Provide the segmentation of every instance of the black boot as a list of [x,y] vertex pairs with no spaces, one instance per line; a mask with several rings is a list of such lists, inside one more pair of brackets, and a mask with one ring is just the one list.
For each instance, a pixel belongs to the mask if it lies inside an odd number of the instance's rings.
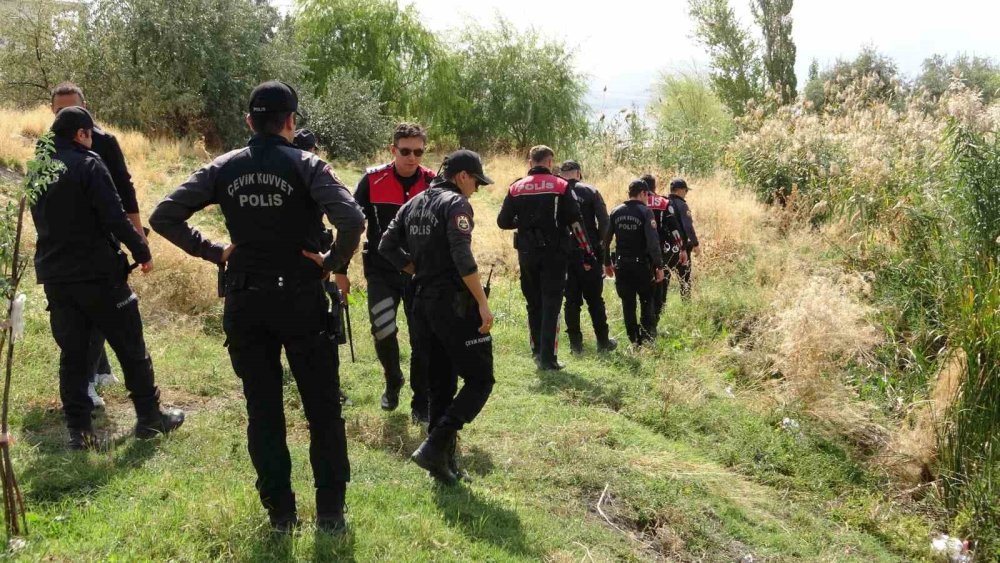
[[428,437],[411,456],[411,460],[431,474],[434,478],[443,483],[450,485],[455,484],[459,478],[451,471],[449,464],[451,447],[457,433],[456,429],[438,426],[433,429]]
[[297,516],[295,496],[293,492],[289,492],[266,498],[262,496],[261,500],[268,513],[270,525],[273,532],[281,534],[286,534],[291,532],[298,526],[299,522]]
[[614,351],[617,347],[618,344],[616,340],[611,338],[598,339],[597,349],[599,353],[604,353]]
[[543,360],[539,358],[536,364],[539,370],[546,371],[556,371],[561,370],[565,368],[565,364],[561,362],[556,358],[554,358],[551,360]]
[[143,440],[151,439],[160,434],[166,434],[180,427],[186,418],[184,412],[178,409],[171,409],[165,412],[158,409],[148,415],[143,415],[139,416],[136,424],[135,433],[136,438]]
[[467,473],[460,469],[458,464],[457,449],[457,432],[455,436],[451,441],[449,449],[449,458],[448,462],[449,468],[458,480],[469,482],[471,479]]
[[411,420],[412,424],[424,427],[426,429],[429,424],[429,415],[427,411],[421,411],[417,409],[413,409],[411,412]]
[[398,407],[400,391],[405,381],[401,373],[396,376],[386,376],[386,388],[381,398],[381,409],[388,411],[393,411]]
[[319,530],[332,534],[339,534],[346,531],[347,525],[345,517],[346,482],[336,482],[333,487],[316,490],[317,519],[316,524]]
[[570,347],[571,353],[577,355],[584,353],[583,343],[583,339],[581,334],[569,334]]
[[88,429],[68,428],[69,435],[68,448],[75,451],[94,450],[100,449],[100,444],[98,439],[92,429]]

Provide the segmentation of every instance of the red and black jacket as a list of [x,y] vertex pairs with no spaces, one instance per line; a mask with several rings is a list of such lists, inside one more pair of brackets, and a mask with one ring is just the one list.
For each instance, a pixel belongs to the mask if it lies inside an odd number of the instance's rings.
[[359,182],[353,197],[361,207],[367,220],[367,241],[365,248],[366,269],[372,267],[394,272],[399,271],[378,253],[379,242],[390,223],[404,204],[428,188],[435,175],[435,171],[419,165],[416,173],[408,178],[403,178],[398,175],[393,162],[368,169]]

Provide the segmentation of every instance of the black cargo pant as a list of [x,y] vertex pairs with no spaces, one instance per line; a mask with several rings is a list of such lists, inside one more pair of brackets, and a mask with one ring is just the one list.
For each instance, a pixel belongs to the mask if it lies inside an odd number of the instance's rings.
[[95,329],[91,332],[90,345],[88,351],[88,364],[91,370],[90,381],[94,381],[97,374],[111,374],[111,366],[105,348],[106,339],[100,331]]
[[589,270],[584,269],[582,261],[572,257],[568,267],[565,294],[565,312],[567,332],[570,342],[582,342],[582,337],[580,316],[584,299],[586,301],[596,338],[599,343],[608,340],[608,328],[606,310],[603,294],[604,281],[602,269],[596,265]]
[[[621,299],[623,306],[623,318],[629,339],[634,344],[642,344],[656,337],[656,322],[654,306],[654,284],[649,262],[643,258],[635,258],[619,257],[616,264],[616,291]],[[636,302],[637,297],[639,308],[639,318],[637,323]]]
[[280,358],[283,348],[298,388],[310,434],[310,458],[318,498],[331,492],[336,482],[349,482],[350,474],[345,429],[339,398],[338,350],[335,342],[330,339],[327,296],[319,279],[299,282],[273,277],[231,273],[228,280],[223,319],[229,353],[235,373],[242,381],[248,416],[248,450],[257,475],[256,485],[265,508],[271,509],[281,505],[291,494],[291,463],[286,441],[286,430],[283,403],[282,368]]
[[532,353],[537,354],[542,362],[556,361],[559,329],[559,318],[566,281],[568,258],[565,251],[538,250],[519,250],[520,284],[526,303]]
[[126,387],[139,418],[149,418],[159,413],[159,392],[155,385],[153,367],[145,344],[137,296],[127,284],[115,284],[105,281],[45,284],[44,288],[49,304],[50,320],[53,336],[60,349],[59,373],[61,398],[67,425],[71,429],[90,430],[93,404],[87,392],[94,364],[90,363],[91,335],[97,331],[104,335],[121,364]]
[[401,301],[406,316],[410,334],[409,339],[411,347],[410,366],[410,384],[413,394],[410,408],[415,411],[426,412],[429,404],[427,372],[428,359],[426,354],[413,336],[412,319],[410,314],[411,288],[411,276],[402,272],[388,271],[372,267],[366,264],[365,273],[367,283],[368,305],[375,350],[385,376],[387,384],[395,384],[404,378],[400,366],[400,353],[398,340],[397,313]]
[[[429,360],[430,404],[430,428],[441,427],[459,430],[479,414],[490,396],[494,383],[492,336],[480,334],[478,330],[482,323],[477,304],[467,290],[450,287],[442,288],[418,288],[414,301],[412,330],[428,353]],[[459,392],[457,386],[459,376],[464,382]]]
[[676,270],[680,283],[680,294],[683,299],[688,300],[691,296],[691,261],[689,257],[688,263],[682,265],[678,264],[675,268],[664,270],[665,278],[663,283],[663,287],[664,300],[666,295],[671,279],[673,270]]

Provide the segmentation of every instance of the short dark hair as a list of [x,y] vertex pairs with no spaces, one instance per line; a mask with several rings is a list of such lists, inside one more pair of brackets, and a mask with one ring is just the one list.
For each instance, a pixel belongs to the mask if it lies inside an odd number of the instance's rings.
[[54,101],[57,96],[74,94],[79,96],[81,102],[85,101],[84,95],[82,89],[75,84],[67,81],[59,84],[50,92],[50,104]]
[[645,174],[639,178],[649,187],[649,191],[655,192],[656,186],[656,182],[655,177],[651,174]]
[[554,152],[550,147],[543,145],[538,145],[531,148],[529,152],[529,160],[533,163],[540,163],[550,157],[554,157]]
[[395,146],[399,140],[407,138],[419,138],[425,143],[427,143],[427,134],[425,129],[418,124],[405,122],[397,125],[394,131],[392,141]]
[[275,135],[280,134],[284,128],[284,124],[287,119],[293,112],[268,112],[264,113],[250,114],[251,125],[253,130],[258,134]]

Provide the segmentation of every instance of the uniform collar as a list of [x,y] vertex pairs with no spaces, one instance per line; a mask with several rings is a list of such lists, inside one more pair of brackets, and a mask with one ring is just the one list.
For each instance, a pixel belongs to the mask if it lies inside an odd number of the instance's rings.
[[551,174],[551,170],[549,168],[542,166],[536,166],[531,168],[528,172],[529,175],[540,174]]
[[672,193],[668,196],[670,197],[679,199],[682,201],[686,201],[685,198],[677,194]]
[[61,137],[54,137],[54,145],[57,150],[62,149],[74,149],[79,151],[86,152],[90,150],[86,147],[70,139],[66,139]]
[[640,205],[645,205],[645,203],[641,201],[632,199],[630,198],[623,203],[626,205],[637,205],[642,204]]
[[419,164],[413,175],[409,176],[402,176],[396,167],[394,162],[390,162],[389,165],[396,177],[401,180],[407,180],[411,179],[416,178],[422,173],[422,168]]
[[450,181],[443,178],[443,176],[437,176],[432,182],[430,187],[435,188],[441,188],[441,189],[455,192],[461,195],[461,189],[457,185]]
[[262,134],[259,133],[252,136],[248,143],[249,146],[272,145],[282,145],[294,148],[296,148],[293,144],[289,142],[283,136],[272,134]]

